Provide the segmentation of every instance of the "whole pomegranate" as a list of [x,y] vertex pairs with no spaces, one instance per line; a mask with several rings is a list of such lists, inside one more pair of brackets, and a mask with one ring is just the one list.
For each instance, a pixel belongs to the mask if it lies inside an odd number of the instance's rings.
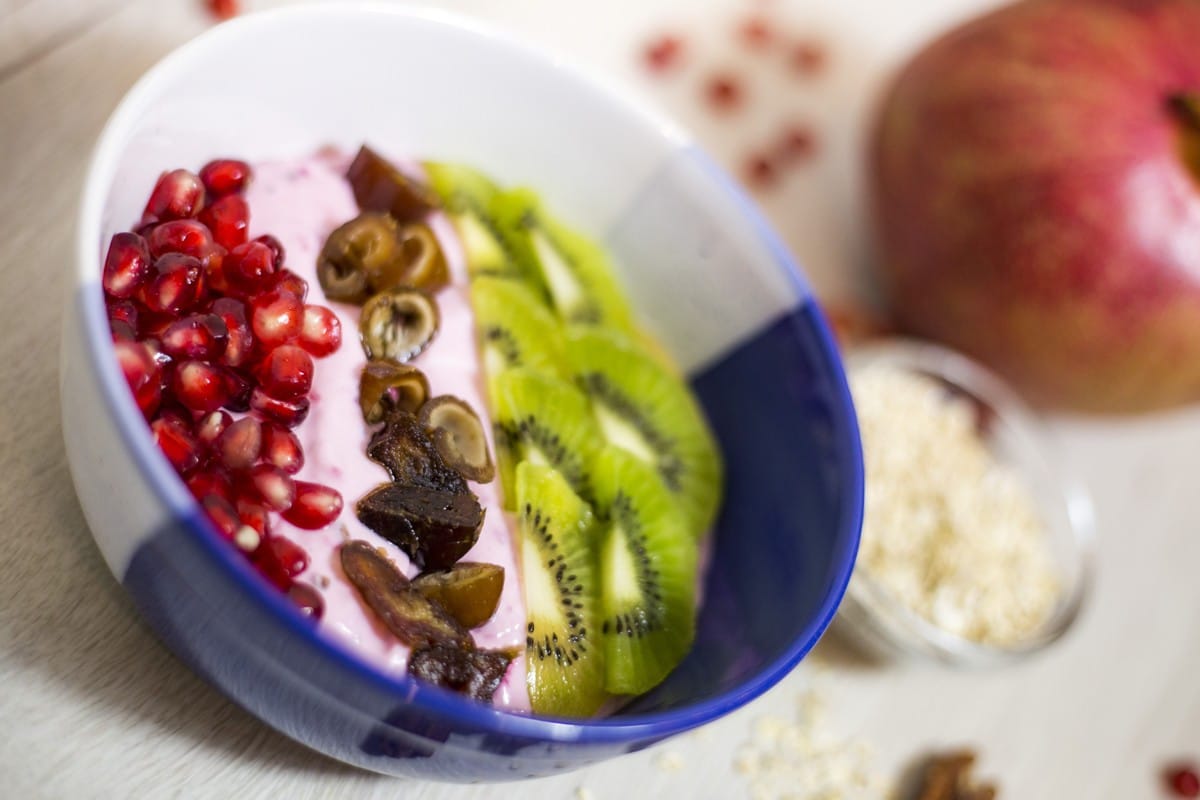
[[1024,0],[965,24],[929,45],[902,70],[886,95],[870,143],[869,181],[886,293],[902,330],[942,341],[979,358],[1012,380],[1033,401],[1072,409],[1107,412],[1147,410],[1200,399],[1200,0]]

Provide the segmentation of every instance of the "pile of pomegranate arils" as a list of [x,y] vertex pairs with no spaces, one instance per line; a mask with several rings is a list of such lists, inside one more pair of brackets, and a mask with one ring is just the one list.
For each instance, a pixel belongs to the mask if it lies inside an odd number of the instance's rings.
[[285,267],[284,247],[270,234],[248,241],[249,208],[242,194],[251,177],[250,166],[239,160],[216,160],[194,173],[180,169],[164,173],[157,181],[136,231],[115,234],[107,252],[102,279],[116,356],[156,442],[222,536],[232,542],[269,581],[288,595],[305,614],[320,618],[324,605],[316,588],[295,579],[309,566],[304,548],[271,530],[271,513],[277,513],[297,528],[316,530],[333,522],[341,512],[344,500],[334,488],[293,478],[305,463],[301,443],[291,430],[307,417],[315,359],[333,353],[341,344],[341,323],[329,308],[305,303],[308,283]]

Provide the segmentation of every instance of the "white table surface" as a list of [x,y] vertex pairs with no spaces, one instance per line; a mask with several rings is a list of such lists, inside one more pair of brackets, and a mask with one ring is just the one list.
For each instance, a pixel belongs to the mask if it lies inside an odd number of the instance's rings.
[[[124,91],[161,55],[211,24],[193,0],[0,0],[0,493],[0,798],[254,797],[561,798],[669,797],[730,798],[749,796],[750,783],[733,768],[734,754],[764,714],[790,715],[795,698],[818,678],[808,661],[768,695],[700,733],[571,775],[518,785],[461,787],[385,778],[340,765],[284,738],[226,700],[171,657],[144,627],[93,545],[72,491],[60,438],[56,372],[63,271],[70,264],[78,193],[93,140]],[[1002,798],[1158,798],[1157,769],[1172,755],[1200,756],[1200,553],[1200,413],[1190,411],[1131,420],[1050,420],[1064,458],[1093,491],[1099,516],[1099,583],[1085,614],[1066,640],[1032,662],[997,672],[964,673],[916,663],[884,665],[862,662],[830,640],[817,648],[828,715],[822,732],[868,745],[872,772],[888,777],[927,748],[968,743],[981,749],[983,773],[999,778]],[[722,161],[736,167],[746,141],[793,114],[814,123],[823,144],[820,158],[761,199],[768,213],[806,266],[823,296],[844,300],[862,291],[869,255],[862,226],[855,157],[865,113],[887,70],[931,32],[991,0],[897,0],[659,2],[628,0],[586,3],[549,0],[455,0],[442,5],[497,20],[661,104],[688,124]],[[713,65],[737,57],[727,29],[735,12],[766,7],[800,31],[818,33],[831,43],[830,69],[823,78],[799,85],[763,59],[750,64],[758,96],[737,120],[714,121],[694,100],[700,72],[689,70],[666,82],[649,81],[636,59],[637,45],[660,26],[685,30]]]

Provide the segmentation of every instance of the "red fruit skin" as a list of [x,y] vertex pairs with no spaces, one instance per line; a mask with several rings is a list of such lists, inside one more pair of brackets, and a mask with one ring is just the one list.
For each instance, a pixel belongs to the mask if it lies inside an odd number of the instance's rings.
[[1035,403],[1093,412],[1144,411],[1200,399],[1200,179],[1181,161],[1182,126],[1167,110],[1167,98],[1184,88],[1200,92],[1200,4],[1189,0],[1101,0],[1085,3],[1025,0],[972,21],[932,43],[902,70],[887,93],[873,128],[867,172],[884,287],[902,331],[947,343],[991,365]]

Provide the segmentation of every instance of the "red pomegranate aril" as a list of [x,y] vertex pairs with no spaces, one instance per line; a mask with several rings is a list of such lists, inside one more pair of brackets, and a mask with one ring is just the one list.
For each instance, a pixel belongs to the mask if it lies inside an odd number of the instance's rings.
[[240,195],[232,194],[218,199],[203,210],[199,218],[212,232],[212,236],[216,242],[227,249],[232,249],[246,242],[249,219],[249,210],[246,202]]
[[251,468],[246,477],[253,489],[255,496],[265,504],[270,510],[282,512],[290,508],[295,499],[296,489],[292,478],[281,469],[271,464],[261,463]]
[[224,538],[233,539],[237,531],[243,524],[238,516],[236,509],[225,497],[217,493],[198,495],[193,491],[194,496],[198,498],[201,506],[210,520]]
[[318,620],[323,616],[324,606],[323,598],[317,590],[309,584],[301,582],[294,582],[287,588],[287,595],[296,606],[303,616]]
[[225,376],[229,390],[229,397],[224,407],[230,411],[237,412],[245,412],[250,410],[250,398],[254,387],[253,383],[240,373],[226,367]]
[[144,213],[162,220],[182,219],[195,217],[203,207],[205,198],[205,188],[199,177],[187,170],[177,169],[162,174],[152,191]]
[[257,241],[250,241],[231,248],[223,260],[225,277],[231,288],[248,296],[252,296],[264,290],[272,283],[277,269],[273,252],[267,245]]
[[215,410],[201,418],[195,425],[195,435],[199,443],[208,450],[214,449],[219,438],[233,421],[230,414],[222,410]]
[[220,317],[226,326],[227,339],[222,362],[228,366],[236,368],[246,366],[251,360],[254,353],[254,338],[247,317],[245,305],[238,299],[223,297],[214,301],[210,308],[210,312]]
[[201,463],[199,447],[195,440],[180,426],[167,419],[160,418],[151,422],[151,430],[157,445],[180,475],[186,475]]
[[256,340],[265,348],[273,348],[294,340],[301,334],[304,308],[302,301],[290,293],[273,291],[255,297],[250,304],[251,327]]
[[244,496],[239,496],[235,505],[242,523],[252,528],[262,537],[266,537],[269,533],[269,521],[268,510],[257,501]]
[[203,361],[187,360],[177,364],[173,371],[171,386],[174,396],[188,408],[197,413],[207,413],[221,408],[228,400],[229,388],[223,371],[218,367]]
[[1164,772],[1164,778],[1170,790],[1174,796],[1184,798],[1195,798],[1200,797],[1200,775],[1194,765],[1185,763],[1169,765]]
[[320,358],[336,351],[341,344],[342,332],[340,319],[331,309],[317,305],[305,305],[303,313],[301,331],[299,337],[299,345],[313,355]]
[[[218,466],[211,465],[200,469],[190,475],[185,482],[194,497],[201,501],[210,496],[220,497],[228,503],[232,504],[233,493],[232,484],[227,474]],[[231,512],[236,520],[237,515],[235,510],[231,508]]]
[[681,39],[671,35],[663,35],[649,43],[644,50],[643,56],[646,64],[652,71],[661,72],[670,68],[678,62],[682,53],[683,43]]
[[265,245],[271,250],[273,257],[273,264],[276,270],[283,269],[285,257],[285,251],[283,245],[275,236],[268,234],[264,234],[257,237],[252,241]]
[[286,521],[299,528],[309,530],[316,530],[331,524],[340,514],[343,508],[343,499],[339,492],[332,488],[321,484],[302,481],[295,481],[296,494],[293,504],[282,516]]
[[206,5],[211,14],[220,21],[230,20],[239,13],[239,4],[238,0],[206,0]]
[[118,319],[119,320],[110,320],[109,324],[111,336],[113,342],[136,342],[138,338],[136,330],[126,322]]
[[308,283],[302,278],[290,270],[284,269],[280,269],[277,273],[277,277],[273,285],[272,290],[277,292],[290,293],[302,302],[305,300],[308,290]]
[[160,342],[164,351],[173,358],[186,358],[213,361],[220,358],[224,354],[228,337],[228,329],[222,317],[215,313],[188,315],[170,324],[162,333]]
[[161,402],[162,380],[161,367],[155,360],[151,351],[142,342],[114,342],[114,351],[126,381],[143,415],[148,419],[157,411]]
[[156,259],[168,253],[181,253],[201,259],[206,255],[213,242],[213,237],[208,227],[195,219],[181,219],[161,223],[150,230],[146,238],[151,255]]
[[298,438],[289,430],[276,424],[268,422],[263,424],[263,441],[261,457],[265,462],[273,465],[288,474],[294,474],[300,470],[304,463],[304,456],[302,447]]
[[200,258],[205,270],[205,282],[213,294],[219,296],[227,295],[232,291],[224,270],[224,261],[227,254],[227,249],[213,241]]
[[235,421],[227,427],[217,440],[215,454],[223,466],[231,470],[247,470],[257,462],[262,450],[263,437],[261,423],[255,417],[244,417]]
[[279,345],[270,352],[257,367],[256,373],[261,389],[274,398],[293,401],[307,394],[311,388],[314,368],[312,358],[307,352],[297,345]]
[[209,162],[200,169],[199,176],[209,193],[215,197],[221,196],[236,192],[242,192],[248,184],[252,176],[250,165],[244,161],[233,159],[218,159]]
[[154,266],[157,273],[148,284],[142,286],[139,295],[143,304],[151,311],[177,314],[193,307],[199,302],[203,293],[203,268],[201,262],[193,256],[175,253],[167,253],[157,259]]
[[308,565],[308,555],[303,549],[287,538],[277,536],[268,539],[258,550],[255,556],[255,564],[264,576],[280,589],[287,590],[292,583],[294,578],[304,572]]
[[154,277],[153,263],[147,243],[144,238],[135,233],[122,232],[114,235],[110,242],[104,265],[102,277],[102,285],[106,294],[115,298],[128,298]]
[[308,399],[303,397],[293,401],[284,400],[272,397],[259,387],[255,387],[251,393],[250,402],[250,408],[267,419],[272,420],[288,428],[293,428],[300,424],[306,417],[309,411],[310,403]]
[[111,324],[119,321],[126,324],[135,331],[138,329],[138,318],[139,314],[136,306],[131,300],[115,299],[108,299],[106,305],[108,318]]

